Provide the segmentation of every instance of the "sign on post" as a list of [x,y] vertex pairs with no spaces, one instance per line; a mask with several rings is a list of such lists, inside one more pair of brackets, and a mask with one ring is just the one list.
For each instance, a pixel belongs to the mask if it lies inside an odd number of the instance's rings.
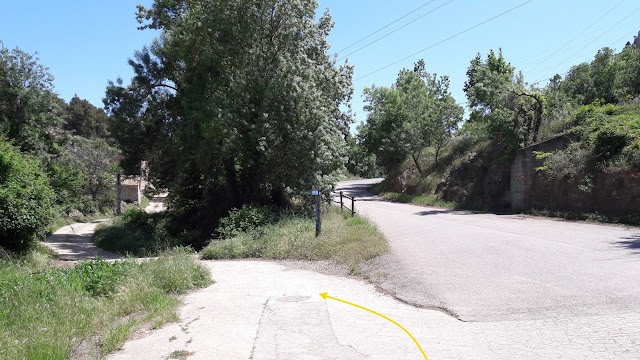
[[313,190],[312,193],[316,198],[316,237],[320,236],[321,232],[321,200],[320,191],[318,188],[317,190]]
[[321,197],[320,190],[319,188],[317,189],[304,191],[300,193],[303,195],[309,195],[316,196],[315,214],[316,216],[316,232],[315,236],[318,237],[321,233]]

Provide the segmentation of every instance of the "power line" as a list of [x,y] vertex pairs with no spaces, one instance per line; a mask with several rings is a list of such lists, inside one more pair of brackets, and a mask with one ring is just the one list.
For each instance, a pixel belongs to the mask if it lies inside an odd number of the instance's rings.
[[[574,65],[571,69],[564,73],[557,75],[563,76],[567,75],[572,72],[574,71],[590,65],[589,63],[585,63],[575,66]],[[610,47],[612,47],[619,42],[637,33],[640,29],[636,28],[633,31],[615,41]],[[545,81],[544,78],[543,80],[539,80],[535,82],[531,83],[531,85],[539,84],[543,81]]]
[[426,13],[405,24],[395,29],[376,39],[359,48],[342,57],[337,60],[341,60],[375,43],[404,28],[426,16],[436,11],[454,1],[455,0],[450,0],[445,3]]
[[338,51],[338,53],[342,52],[347,49],[365,40],[387,28],[405,18],[425,7],[437,0],[431,0],[406,14],[398,18],[384,26],[362,38],[349,45]]
[[621,5],[625,0],[622,0],[616,5],[598,19],[566,43],[546,58],[534,66],[530,71],[532,71],[539,67],[542,64],[557,54],[557,53],[568,45],[575,40],[600,21],[615,9]]
[[369,73],[355,80],[358,81],[378,72],[404,61],[434,47],[459,36],[476,28],[498,18],[507,14],[535,0],[529,0],[514,7],[495,16],[477,24],[462,31],[445,39],[438,42],[418,51],[404,58]]
[[[563,65],[565,63],[573,58],[589,46],[606,34],[612,30],[622,22],[637,12],[640,8],[638,8],[625,17],[619,21],[609,29],[602,33],[579,50],[563,61],[562,62],[551,69],[552,71]],[[546,75],[542,78],[537,81],[540,81],[545,79],[543,78],[549,75]]]

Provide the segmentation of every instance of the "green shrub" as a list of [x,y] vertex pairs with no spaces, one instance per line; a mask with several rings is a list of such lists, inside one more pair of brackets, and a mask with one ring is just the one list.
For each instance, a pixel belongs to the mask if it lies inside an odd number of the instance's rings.
[[150,279],[153,286],[167,293],[177,294],[181,294],[191,289],[206,286],[211,282],[210,278],[209,271],[198,262],[193,249],[181,247],[177,247],[170,250],[163,251],[157,260],[150,262],[142,263],[142,269],[146,277]]
[[240,234],[257,230],[261,227],[277,220],[277,216],[273,209],[269,207],[256,206],[252,205],[246,205],[239,209],[232,209],[227,217],[220,219],[217,231],[222,238],[231,238]]
[[[110,263],[99,259],[82,263],[71,269],[45,268],[34,269],[26,260],[13,259],[0,263],[0,346],[0,359],[40,359],[103,358],[105,354],[118,348],[137,327],[145,323],[155,326],[176,319],[175,310],[181,301],[173,295],[212,283],[208,270],[192,256],[192,251],[176,249],[162,253],[160,258],[139,263],[132,261],[121,261]],[[82,354],[75,353],[83,341],[92,344],[86,348],[94,348],[98,353]]]
[[22,153],[4,140],[0,138],[0,245],[10,250],[23,250],[36,241],[44,237],[49,222],[53,217],[55,194],[50,186],[48,176],[40,170],[41,165],[35,158]]
[[107,296],[114,293],[118,284],[122,282],[133,267],[140,266],[133,262],[108,262],[103,259],[98,259],[81,263],[69,271],[69,277],[76,279],[78,284],[87,292],[94,296]]
[[114,218],[111,222],[103,223],[97,227],[94,234],[94,241],[98,247],[121,254],[131,254],[137,256],[153,256],[164,250],[180,244],[179,240],[168,235],[166,228],[166,220],[163,213],[148,214],[136,207],[126,210],[121,216]]
[[277,259],[322,260],[332,260],[339,264],[347,265],[353,270],[358,268],[361,263],[384,253],[387,249],[387,243],[384,237],[368,221],[357,216],[353,217],[346,211],[342,212],[336,207],[331,206],[323,208],[323,220],[322,233],[320,237],[315,238],[315,221],[311,218],[288,216],[281,218],[278,222],[264,226],[261,230],[244,233],[229,239],[219,240],[213,240],[201,253],[202,259],[266,258]]

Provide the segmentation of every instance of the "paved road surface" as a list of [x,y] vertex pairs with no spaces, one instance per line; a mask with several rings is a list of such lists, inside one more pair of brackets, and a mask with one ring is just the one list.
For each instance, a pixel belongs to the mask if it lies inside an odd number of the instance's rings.
[[[180,321],[157,330],[138,333],[136,339],[125,344],[123,349],[109,356],[109,360],[167,359],[173,354],[185,354],[187,360],[206,359],[298,360],[319,359],[364,360],[416,360],[424,358],[408,335],[392,323],[368,312],[330,299],[324,300],[317,294],[328,291],[330,295],[380,312],[406,328],[417,340],[430,360],[449,359],[639,359],[640,321],[630,322],[624,315],[497,322],[462,322],[439,311],[415,308],[378,293],[373,285],[358,280],[291,268],[277,263],[261,261],[206,261],[216,283],[208,288],[187,295],[180,311]],[[620,329],[633,331],[625,334]]]
[[510,215],[476,214],[465,211],[454,211],[387,202],[367,194],[366,189],[374,180],[343,182],[338,188],[357,196],[357,212],[372,219],[389,239],[391,251],[381,259],[379,266],[387,270],[389,277],[381,286],[408,302],[422,305],[441,307],[468,321],[516,320],[521,319],[547,319],[556,316],[574,316],[628,313],[640,314],[640,229]]
[[51,249],[55,252],[59,259],[69,261],[76,261],[87,260],[99,256],[105,259],[111,260],[120,258],[120,256],[102,249],[96,247],[92,240],[93,232],[98,225],[107,220],[98,220],[86,223],[74,223],[63,227],[59,229],[47,238],[43,244]]
[[[419,342],[429,359],[640,359],[640,315],[638,294],[640,253],[638,246],[640,230],[509,216],[448,211],[390,203],[373,198],[363,192],[365,183],[343,183],[344,188],[362,197],[356,204],[359,212],[372,218],[390,239],[391,251],[376,264],[390,274],[381,286],[407,301],[444,308],[456,314],[457,318],[440,311],[410,306],[378,291],[374,286],[357,279],[325,275],[280,263],[261,261],[205,261],[217,283],[184,297],[179,321],[156,330],[141,331],[119,351],[110,355],[109,359],[165,359],[169,358],[204,359],[419,359],[423,357],[411,339],[395,325],[368,312],[330,299],[324,300],[317,294],[324,292],[382,313],[405,327]],[[73,228],[58,235],[66,237],[72,229],[86,240],[90,233]]]

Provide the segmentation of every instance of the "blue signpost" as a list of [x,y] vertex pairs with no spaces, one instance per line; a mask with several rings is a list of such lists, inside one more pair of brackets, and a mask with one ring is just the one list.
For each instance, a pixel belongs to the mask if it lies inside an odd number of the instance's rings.
[[321,195],[320,188],[316,188],[318,189],[303,191],[302,190],[301,195],[309,195],[316,196],[315,214],[316,216],[316,237],[320,236],[321,232]]
[[320,191],[321,190],[317,189],[312,191],[312,195],[316,196],[316,212],[315,210],[316,216],[316,232],[315,236],[317,237],[320,236],[321,232],[321,198]]

